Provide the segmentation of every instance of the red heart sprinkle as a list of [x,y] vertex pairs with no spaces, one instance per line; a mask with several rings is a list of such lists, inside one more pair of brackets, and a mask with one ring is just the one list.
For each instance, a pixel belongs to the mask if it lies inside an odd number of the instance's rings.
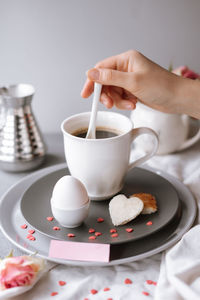
[[24,224],[20,226],[22,229],[26,229],[28,227],[26,226],[28,225]]
[[107,287],[102,290],[104,291],[109,291],[111,289]]
[[156,286],[157,285],[157,281],[156,283],[154,280],[152,284]]
[[103,234],[100,232],[95,232],[95,236],[99,236]]
[[55,296],[58,295],[58,292],[53,292],[52,291],[51,296]]
[[94,233],[95,231],[95,229],[91,228],[89,229],[89,233]]
[[100,217],[97,219],[98,224],[99,223],[104,222],[104,219]]
[[151,226],[153,224],[152,221],[148,221],[146,224],[147,226]]
[[149,293],[144,291],[141,293],[146,296],[149,296]]
[[54,225],[53,230],[57,230],[55,231],[60,230],[60,227],[56,226],[55,226]]
[[113,298],[109,298],[106,300],[113,300]]
[[153,281],[151,280],[146,280],[146,283],[150,285],[154,284],[153,283]]
[[88,298],[84,298],[84,300],[90,300]]
[[129,234],[130,233],[134,230],[131,228],[126,228],[126,230]]
[[126,284],[132,284],[132,280],[131,280],[128,278],[126,278],[124,282]]
[[118,231],[115,229],[110,229],[110,233],[116,233]]
[[111,236],[112,238],[117,237],[118,237],[118,233],[113,233]]
[[53,221],[54,218],[52,217],[47,217],[46,219],[49,221]]
[[90,235],[89,240],[95,240],[96,238],[96,236],[91,236]]
[[27,231],[31,234],[34,234],[35,232],[35,230],[31,229],[33,230],[29,230]]
[[98,293],[98,291],[94,289],[93,288],[90,292],[92,293],[90,294],[94,294]]
[[67,236],[70,237],[75,237],[75,234],[71,233],[68,233]]
[[30,240],[33,240],[34,242],[35,238],[35,237],[30,234],[28,234],[26,238]]
[[62,286],[66,285],[66,282],[64,281],[59,281],[59,285]]

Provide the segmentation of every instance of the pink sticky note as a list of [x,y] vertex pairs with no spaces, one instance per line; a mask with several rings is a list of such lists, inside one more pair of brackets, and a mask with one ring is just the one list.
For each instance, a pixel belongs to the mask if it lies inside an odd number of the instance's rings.
[[49,257],[56,258],[71,260],[90,261],[109,262],[110,250],[110,246],[109,244],[87,243],[75,242],[67,241],[51,240],[50,244],[49,253]]

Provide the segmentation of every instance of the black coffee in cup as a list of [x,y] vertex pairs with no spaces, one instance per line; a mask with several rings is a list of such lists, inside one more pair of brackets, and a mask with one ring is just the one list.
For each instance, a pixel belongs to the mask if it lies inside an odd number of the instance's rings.
[[[96,131],[96,139],[102,139],[111,138],[119,135],[122,134],[122,133],[116,130],[107,128],[97,128]],[[85,138],[87,134],[88,128],[83,128],[85,129],[80,129],[74,132],[72,135],[76,136],[80,138]]]

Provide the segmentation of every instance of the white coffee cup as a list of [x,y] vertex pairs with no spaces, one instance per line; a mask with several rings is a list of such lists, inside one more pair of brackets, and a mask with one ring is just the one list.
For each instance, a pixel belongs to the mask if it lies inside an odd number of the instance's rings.
[[[198,124],[198,130],[195,135],[189,138],[188,135],[190,127],[190,120],[189,116],[185,115],[177,114],[169,114],[158,111],[151,108],[139,102],[138,101],[136,109],[132,111],[130,117],[136,127],[145,126],[152,129],[158,134],[159,138],[159,145],[158,149],[157,154],[162,155],[184,150],[191,146],[195,143],[200,139],[200,128]],[[152,141],[152,137],[148,136],[144,136],[137,143],[138,147],[143,149],[144,151],[148,151],[148,146]],[[199,122],[199,120],[196,121]]]
[[[99,111],[97,115],[97,120],[96,125],[97,129],[118,133],[119,134],[111,138],[97,139],[87,139],[74,136],[73,134],[88,128],[90,117],[90,112],[81,113],[72,116],[63,121],[61,125],[61,129],[64,137],[64,143],[65,155],[68,167],[72,176],[76,177],[85,185],[90,199],[93,200],[101,200],[109,198],[119,192],[122,188],[124,183],[124,179],[127,172],[134,167],[140,165],[146,161],[156,153],[158,146],[158,138],[156,133],[151,129],[143,127],[133,129],[133,125],[130,119],[123,115],[118,113],[103,111]],[[129,161],[131,149],[131,145],[135,138],[143,134],[149,134],[154,137],[154,141],[152,145],[150,145],[150,150],[148,154],[132,162]]]

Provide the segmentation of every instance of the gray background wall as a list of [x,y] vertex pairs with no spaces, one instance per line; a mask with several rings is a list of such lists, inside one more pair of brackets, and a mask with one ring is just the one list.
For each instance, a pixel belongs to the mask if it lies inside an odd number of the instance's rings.
[[[170,62],[175,66],[186,64],[200,73],[200,0],[106,0],[0,0],[0,85],[20,82],[31,83],[36,87],[36,93],[33,103],[33,109],[41,129],[44,132],[59,132],[61,121],[72,114],[91,109],[91,100],[81,99],[80,92],[85,79],[85,71],[91,67],[98,61],[106,57],[131,49],[136,49],[163,66],[167,68]],[[101,109],[105,108],[101,105]]]

